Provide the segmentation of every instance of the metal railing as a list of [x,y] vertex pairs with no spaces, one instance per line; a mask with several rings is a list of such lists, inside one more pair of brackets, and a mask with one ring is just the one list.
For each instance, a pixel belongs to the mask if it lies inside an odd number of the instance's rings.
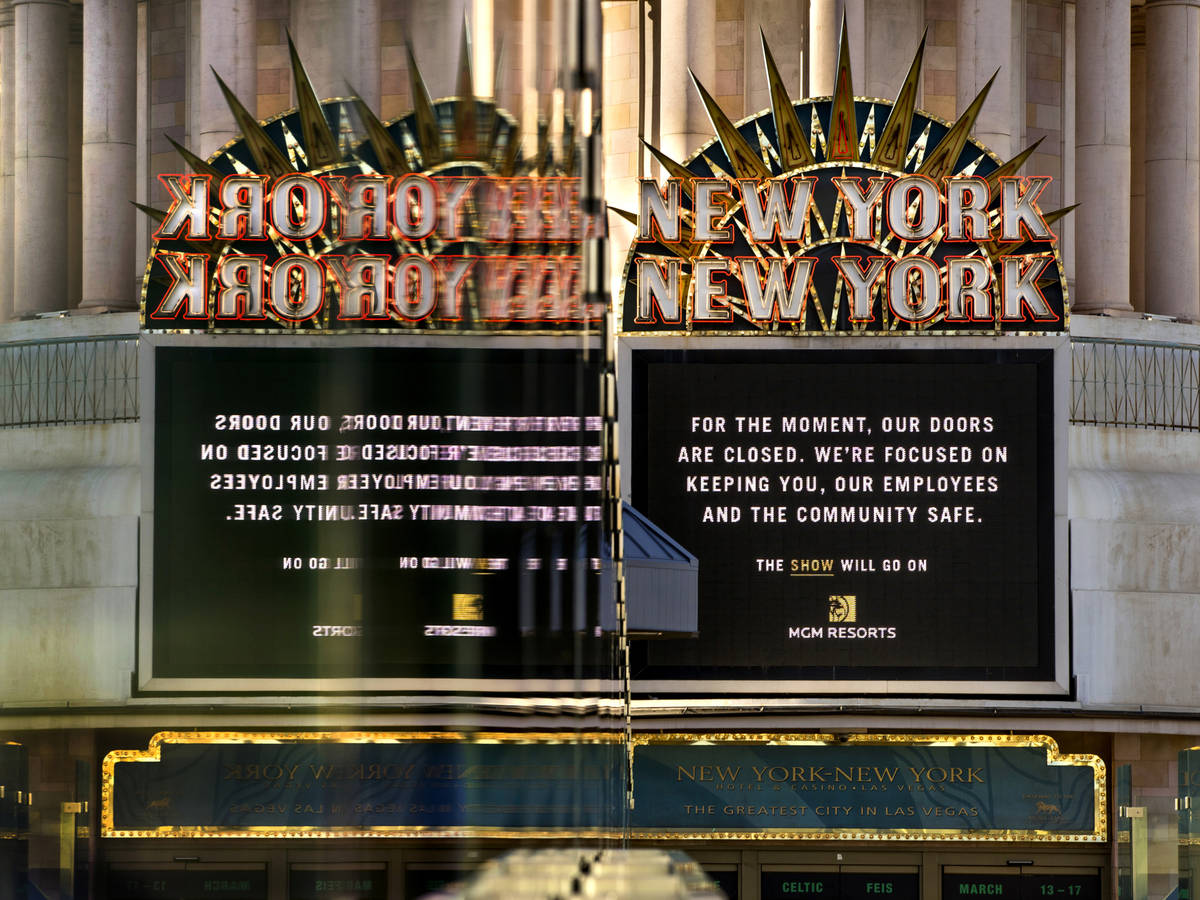
[[[139,418],[137,335],[124,334],[0,344],[0,428],[133,421]],[[1160,342],[1074,337],[1071,348],[1071,399],[1070,420],[1072,424],[1200,432],[1200,346]]]
[[0,345],[0,427],[25,427],[134,421],[139,417],[137,335],[126,334],[20,342]]
[[1200,346],[1161,342],[1075,337],[1072,341],[1071,410],[1070,419],[1072,424],[1185,431],[1200,431]]

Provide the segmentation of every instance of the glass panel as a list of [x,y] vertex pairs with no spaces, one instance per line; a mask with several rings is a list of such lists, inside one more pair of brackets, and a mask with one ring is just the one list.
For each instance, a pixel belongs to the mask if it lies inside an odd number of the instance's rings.
[[108,877],[108,900],[265,900],[267,893],[267,874],[265,866],[254,868],[213,868],[197,867],[156,868],[112,867]]
[[289,897],[293,900],[384,900],[387,895],[387,872],[383,867],[324,866],[299,866],[292,866],[289,876]]

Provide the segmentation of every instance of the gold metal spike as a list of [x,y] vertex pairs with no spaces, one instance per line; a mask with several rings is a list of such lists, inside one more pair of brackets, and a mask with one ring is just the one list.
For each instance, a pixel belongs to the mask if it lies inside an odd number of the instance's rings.
[[[184,238],[183,242],[187,246],[214,259],[218,258],[228,241],[215,239],[199,240]],[[167,212],[131,200],[131,202],[136,208],[160,224],[166,220]]]
[[538,141],[535,159],[530,162],[533,171],[540,175],[547,174],[551,149],[550,132],[549,122],[544,118],[540,118],[538,124],[537,132]]
[[576,175],[578,141],[576,137],[576,120],[568,119],[565,123],[563,138],[563,149],[562,174],[572,177]]
[[135,201],[130,201],[137,209],[149,216],[157,222],[162,223],[168,217],[166,212],[140,203]]
[[927,155],[917,173],[938,181],[947,175],[952,174],[988,93],[999,71],[999,68],[938,144]]
[[985,176],[992,197],[996,196],[999,186],[1000,178],[1015,175],[1028,158],[1033,154],[1044,139],[1044,135],[1016,156],[1001,165]]
[[[509,127],[504,157],[500,169],[500,174],[507,177],[515,174],[520,158],[522,147],[519,134],[515,128]],[[498,115],[495,122],[499,123],[501,119]]]
[[691,194],[691,180],[697,176],[682,165],[669,157],[664,153],[647,142],[643,140],[643,144],[666,171],[670,177],[680,179],[683,184],[684,193]]
[[871,103],[868,107],[868,114],[864,123],[863,130],[857,149],[857,158],[862,159],[865,148],[867,160],[872,157],[876,144],[876,110],[879,104]]
[[338,148],[338,143],[327,122],[318,97],[308,76],[289,32],[287,36],[288,46],[306,157],[310,169],[332,165],[340,161],[342,156]]
[[505,60],[506,48],[501,37],[497,37],[493,69],[492,90],[491,98],[494,102],[500,97],[504,96],[504,87],[507,82]]
[[800,124],[794,107],[783,82],[761,27],[760,35],[769,86],[781,165],[784,171],[814,164],[815,160]]
[[297,137],[285,120],[279,123],[284,143],[284,149],[291,167],[297,170],[304,170],[310,168],[308,162],[308,156],[303,146],[302,137]]
[[1077,203],[1066,207],[1044,214],[1043,219],[1045,223],[1048,227],[1060,220],[1073,211],[1080,205]]
[[721,144],[729,160],[736,178],[768,179],[771,174],[761,157],[741,135],[713,98],[689,69],[693,83],[700,95]]
[[843,14],[838,66],[830,115],[829,136],[827,140],[826,160],[858,162],[858,145],[857,122],[850,59],[847,22]]
[[[993,259],[1000,255],[1020,255],[1024,248],[1032,243],[1023,237],[1019,240],[1014,242],[1004,242],[998,239],[993,239],[982,245],[986,253]],[[1060,220],[1077,208],[1079,204],[1077,203],[1045,214],[1041,216],[1048,227]]]
[[396,176],[408,173],[410,169],[402,149],[395,141],[386,128],[354,88],[350,85],[359,118],[366,130],[368,138],[381,166],[382,174]]
[[294,172],[283,152],[277,147],[254,117],[250,114],[220,77],[216,70],[212,69],[227,103],[243,136],[244,142],[254,159],[258,173],[267,175],[273,178],[281,177]]
[[169,135],[165,135],[168,141],[188,164],[195,174],[207,175],[219,182],[225,175],[214,167],[171,138]]
[[415,126],[415,138],[425,168],[429,168],[441,162],[442,156],[440,130],[430,96],[416,62],[411,42],[406,44]]
[[[661,241],[653,241],[685,260],[692,261],[699,252],[701,245],[694,241],[694,231],[687,223],[686,218],[680,232],[680,241],[672,243]],[[609,205],[607,208],[632,224],[636,227],[638,223],[637,215],[629,211]]]
[[639,223],[637,214],[614,206],[608,205],[608,210],[616,214],[631,223],[636,227]]
[[461,159],[474,159],[477,155],[477,127],[475,111],[475,95],[471,65],[470,40],[467,23],[464,16],[460,45],[456,92],[458,99],[456,109],[457,153]]
[[500,139],[503,128],[503,119],[496,112],[492,106],[487,142],[483,152],[481,158],[493,165],[497,165],[499,161],[497,157],[497,150],[500,145]]
[[927,35],[927,30],[923,35],[905,80],[895,100],[890,114],[877,142],[872,158],[873,164],[887,168],[902,169],[907,151]]

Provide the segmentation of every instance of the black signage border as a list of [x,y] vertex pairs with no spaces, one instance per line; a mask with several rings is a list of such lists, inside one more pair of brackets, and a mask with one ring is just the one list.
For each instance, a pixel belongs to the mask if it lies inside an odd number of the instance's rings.
[[[1039,557],[1037,577],[1037,665],[999,670],[966,666],[788,667],[764,665],[654,665],[654,640],[634,640],[631,656],[635,707],[649,711],[660,705],[675,706],[682,695],[693,705],[725,708],[753,700],[753,706],[791,707],[808,697],[852,694],[860,696],[1059,697],[1070,694],[1067,490],[1066,465],[1069,346],[1064,336],[1023,336],[1019,339],[927,336],[880,338],[868,347],[846,345],[836,338],[694,339],[684,342],[670,338],[623,338],[621,352],[622,459],[630,502],[653,520],[656,512],[649,501],[648,441],[651,415],[646,382],[648,367],[657,363],[695,362],[702,365],[761,365],[795,363],[865,366],[893,363],[946,364],[1022,362],[1036,367],[1036,410],[1030,410],[1030,421],[1038,422],[1038,483],[1049,486],[1036,497],[1039,541],[1048,550]],[[671,536],[695,554],[684,533]],[[704,580],[704,557],[698,552],[701,584]],[[740,617],[748,614],[744,598],[739,598]],[[701,587],[701,622],[703,626],[704,599]],[[654,428],[661,429],[664,423],[656,418]]]
[[[279,336],[250,335],[142,334],[139,343],[142,481],[137,648],[134,689],[145,694],[217,694],[278,693],[315,694],[374,693],[439,694],[445,702],[461,701],[489,705],[525,705],[531,696],[544,696],[549,703],[554,695],[575,694],[593,699],[574,703],[582,709],[603,706],[615,693],[616,678],[607,662],[609,654],[597,653],[595,667],[578,668],[574,661],[553,667],[474,666],[463,674],[443,665],[437,673],[328,675],[309,673],[270,675],[232,671],[189,675],[163,674],[162,663],[156,664],[156,643],[155,564],[156,508],[164,502],[155,492],[161,486],[156,455],[159,449],[157,392],[159,352],[184,349],[223,350],[259,350],[265,353],[334,351],[341,353],[363,350],[380,352],[411,351],[448,355],[474,352],[494,357],[565,360],[586,355],[594,368],[599,344],[594,336],[485,336],[467,337],[372,335],[344,336],[333,342],[328,337],[292,334]],[[570,443],[581,440],[574,435],[563,435],[567,440],[552,443]],[[597,578],[597,589],[601,591],[603,579]]]

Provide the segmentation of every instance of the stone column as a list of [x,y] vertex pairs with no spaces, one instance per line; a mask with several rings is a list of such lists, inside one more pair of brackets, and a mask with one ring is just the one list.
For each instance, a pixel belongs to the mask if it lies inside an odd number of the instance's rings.
[[83,13],[81,5],[71,4],[70,11],[65,89],[67,94],[67,232],[67,289],[65,307],[75,309],[80,306],[82,295],[82,170],[83,72]]
[[521,0],[522,19],[521,30],[521,121],[522,139],[526,154],[531,154],[537,143],[537,123],[540,110],[541,77],[542,59],[539,29],[540,20],[538,0]]
[[771,100],[764,62],[760,32],[764,33],[789,95],[794,100],[803,99],[805,87],[803,25],[797,18],[793,6],[767,0],[745,0],[744,53],[744,110],[748,114],[771,108]]
[[1146,39],[1144,7],[1133,11],[1132,30],[1130,94],[1131,98],[1131,241],[1130,302],[1135,311],[1142,312],[1146,310],[1145,276],[1146,144]]
[[64,0],[14,0],[16,57],[15,88],[16,96],[14,185],[19,187],[23,202],[14,204],[14,307],[17,318],[67,307],[67,98],[65,86],[70,4]]
[[[463,20],[474,7],[465,0],[411,0],[407,6],[409,17],[407,35],[412,44],[415,57],[430,95],[434,100],[455,95],[456,90],[458,60]],[[527,6],[523,6],[523,14],[528,12]],[[539,19],[535,13],[534,22]]]
[[813,96],[832,95],[838,60],[841,24],[844,16],[847,24],[850,48],[850,59],[856,94],[862,95],[866,74],[865,32],[866,0],[811,0],[809,11],[809,93]]
[[860,95],[893,99],[899,91],[917,50],[924,28],[924,0],[870,0],[867,6],[865,26],[866,70],[854,72],[855,92]]
[[1128,293],[1130,262],[1130,96],[1125,86],[1130,83],[1130,8],[1128,0],[1078,0],[1076,7],[1076,197],[1081,204],[1076,213],[1076,289],[1073,306],[1076,312],[1122,314],[1132,313]]
[[714,90],[715,74],[716,0],[662,0],[658,20],[664,31],[661,46],[662,76],[659,95],[661,148],[668,156],[681,161],[715,133],[702,100],[687,74],[689,69],[711,94]]
[[1014,26],[1011,3],[1007,0],[959,0],[956,63],[957,71],[957,113],[965,110],[992,77],[999,70],[973,129],[973,136],[1003,159],[1007,159],[1013,154],[1013,108],[1024,109],[1023,100],[1013,92],[1014,61],[1012,57]]
[[136,198],[136,154],[137,0],[86,0],[84,7],[83,50],[83,146],[82,257],[84,273],[82,307],[86,309],[135,309],[137,297],[130,290],[130,280],[136,269],[136,211],[129,201]]
[[473,15],[470,19],[473,81],[476,95],[480,97],[496,97],[494,81],[495,70],[496,30],[498,24],[496,20],[494,0],[474,0]]
[[188,68],[193,82],[189,95],[191,102],[188,121],[189,149],[205,160],[240,132],[213,72],[215,70],[244,105],[253,112],[257,106],[256,0],[200,0],[191,17],[192,30],[188,47],[192,61]]
[[[353,86],[372,110],[380,109],[380,17],[379,0],[345,0],[336,4],[324,0],[291,0],[290,11],[291,34],[319,99],[348,96],[350,92],[348,85]],[[458,26],[445,25],[455,36],[453,59],[457,58]],[[414,37],[414,44],[420,59],[421,49]]]
[[[12,223],[14,211],[13,160],[15,120],[14,88],[15,72],[14,18],[11,2],[4,0],[0,4],[0,221]],[[10,229],[0,234],[0,322],[13,318],[13,274],[14,252],[13,233]]]
[[1151,248],[1156,261],[1145,270],[1146,311],[1191,321],[1200,318],[1200,174],[1200,38],[1200,0],[1152,0],[1145,6],[1146,34],[1145,246]]

